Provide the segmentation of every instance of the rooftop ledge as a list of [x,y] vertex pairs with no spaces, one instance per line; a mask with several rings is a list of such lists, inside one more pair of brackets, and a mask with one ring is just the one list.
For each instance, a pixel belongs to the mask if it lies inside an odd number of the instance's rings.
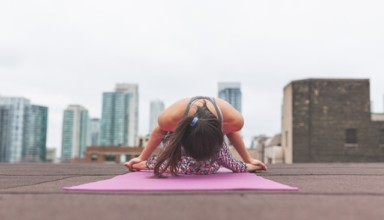
[[384,113],[372,113],[371,116],[371,120],[374,121],[384,121]]

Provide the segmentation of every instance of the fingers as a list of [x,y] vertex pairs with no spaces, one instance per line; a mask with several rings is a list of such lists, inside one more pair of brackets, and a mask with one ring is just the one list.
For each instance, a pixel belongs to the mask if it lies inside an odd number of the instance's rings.
[[247,171],[251,173],[257,173],[262,171],[265,169],[260,165],[262,164],[257,163],[259,164],[247,164]]
[[135,170],[140,171],[142,169],[142,165],[140,163],[136,163],[138,164],[135,164],[132,166]]
[[145,170],[147,169],[146,165],[146,161],[141,161],[141,162],[133,164],[132,166],[135,170],[139,171],[141,170]]
[[261,170],[267,171],[267,166],[265,164],[261,163],[260,162]]
[[133,171],[132,164],[133,163],[127,162],[123,164],[125,165],[124,166],[128,168],[129,171]]
[[140,167],[139,164],[134,164],[132,167],[132,171],[140,171]]
[[141,171],[139,170],[146,169],[146,161],[144,161],[139,158],[134,158],[129,161],[125,163],[124,164],[125,168],[126,166],[130,172]]
[[261,165],[262,170],[267,171],[267,167],[264,163],[260,162],[260,167]]
[[135,162],[131,160],[131,161],[124,163],[124,166],[128,168],[128,170],[132,172],[136,171],[136,169],[134,167]]
[[253,164],[258,167],[258,170],[267,171],[268,168],[267,167],[264,163],[258,160],[254,160],[252,164]]

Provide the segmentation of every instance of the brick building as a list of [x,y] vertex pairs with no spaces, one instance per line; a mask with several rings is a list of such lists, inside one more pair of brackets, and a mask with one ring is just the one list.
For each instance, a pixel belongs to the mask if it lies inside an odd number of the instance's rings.
[[104,163],[106,162],[123,163],[135,157],[138,157],[144,148],[142,147],[123,147],[103,146],[91,146],[86,148],[85,158],[85,162],[91,162]]
[[316,162],[384,162],[384,114],[372,114],[370,108],[370,84],[368,79],[308,79],[304,80],[293,81],[284,88],[284,92],[282,126],[282,143],[285,163]]

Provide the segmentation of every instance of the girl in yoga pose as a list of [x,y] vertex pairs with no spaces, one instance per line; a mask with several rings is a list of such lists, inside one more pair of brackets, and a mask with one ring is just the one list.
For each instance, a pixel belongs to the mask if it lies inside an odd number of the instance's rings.
[[[132,159],[124,164],[131,171],[149,169],[154,170],[155,177],[161,177],[164,172],[169,171],[172,175],[185,174],[198,174],[203,175],[216,173],[221,165],[235,172],[245,172],[266,171],[267,168],[264,163],[251,157],[246,149],[239,132],[244,123],[242,115],[228,103],[222,99],[206,97],[194,97],[192,98],[187,98],[177,101],[161,113],[158,118],[158,125],[153,131],[146,146],[140,156]],[[225,134],[233,145],[243,160],[244,162],[233,159],[224,140]],[[150,158],[154,150],[160,145],[163,140],[164,148],[160,155]]]

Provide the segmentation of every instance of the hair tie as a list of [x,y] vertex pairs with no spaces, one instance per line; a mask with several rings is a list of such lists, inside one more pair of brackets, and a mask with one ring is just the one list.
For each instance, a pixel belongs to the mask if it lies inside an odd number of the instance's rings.
[[193,126],[195,126],[199,119],[196,115],[192,120],[190,124],[191,128]]

